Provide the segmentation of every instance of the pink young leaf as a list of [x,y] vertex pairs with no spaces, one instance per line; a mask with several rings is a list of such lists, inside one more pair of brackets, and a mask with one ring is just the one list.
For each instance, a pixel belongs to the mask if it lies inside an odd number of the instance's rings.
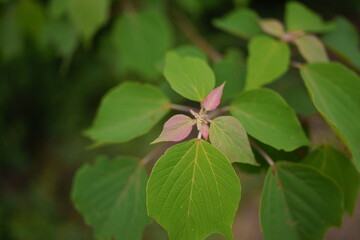
[[175,115],[168,120],[164,125],[163,130],[158,138],[154,140],[151,144],[152,144],[164,141],[173,141],[175,142],[180,141],[186,138],[190,133],[194,124],[196,124],[196,120],[192,119],[191,118],[187,116],[182,114],[177,114],[179,115]]
[[203,103],[203,107],[208,111],[211,111],[217,108],[217,107],[220,103],[220,102],[222,95],[225,82],[222,85],[212,90],[207,96]]
[[207,140],[209,135],[209,126],[207,125],[203,125],[200,127],[200,131],[205,140]]

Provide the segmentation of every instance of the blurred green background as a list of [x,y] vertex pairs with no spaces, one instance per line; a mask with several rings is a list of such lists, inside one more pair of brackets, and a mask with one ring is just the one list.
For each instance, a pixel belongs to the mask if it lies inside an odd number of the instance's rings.
[[[87,161],[92,161],[99,155],[114,156],[121,153],[142,157],[152,148],[148,145],[160,131],[160,126],[155,128],[151,133],[125,144],[106,146],[94,149],[85,149],[91,144],[90,140],[82,136],[82,132],[90,126],[100,100],[107,90],[125,80],[150,82],[161,87],[175,103],[179,99],[164,82],[160,72],[161,59],[156,67],[147,65],[152,60],[150,55],[160,53],[172,47],[190,43],[177,24],[173,13],[174,9],[187,17],[201,33],[203,37],[220,51],[225,52],[230,47],[237,47],[246,53],[246,42],[218,30],[212,24],[212,19],[222,16],[236,7],[248,6],[258,12],[261,17],[274,17],[282,20],[285,1],[249,0],[209,0],[205,1],[187,0],[119,0],[108,1],[105,21],[99,23],[95,30],[91,30],[92,26],[82,26],[76,18],[77,14],[91,20],[99,17],[90,14],[99,0],[84,0],[86,7],[69,6],[71,0],[0,0],[0,217],[0,239],[32,240],[39,239],[93,239],[91,228],[85,225],[82,217],[74,208],[70,199],[72,179],[77,168]],[[140,44],[137,51],[126,53],[125,46],[119,46],[117,40],[127,33],[121,19],[128,13],[151,9],[159,10],[166,29],[158,29],[158,39],[152,38],[148,41],[127,44]],[[261,190],[263,174],[252,174],[248,169],[241,174],[244,194],[240,211],[235,224],[242,239],[262,239],[257,218],[258,214],[258,201]],[[340,15],[344,16],[360,29],[360,1],[356,0],[307,0],[302,2],[328,20]],[[350,226],[360,226],[360,218],[355,216],[342,233],[332,230],[327,239],[360,239],[360,230]],[[157,225],[151,224],[145,232],[144,239],[165,239],[165,234]],[[336,238],[343,235],[345,231],[349,238]],[[358,206],[357,215],[360,211]]]

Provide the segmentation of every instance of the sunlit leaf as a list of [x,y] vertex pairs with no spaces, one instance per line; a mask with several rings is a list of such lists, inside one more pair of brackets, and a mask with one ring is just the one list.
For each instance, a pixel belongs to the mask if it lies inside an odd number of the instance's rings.
[[281,41],[275,40],[269,37],[265,36],[259,36],[252,39],[249,44],[249,53],[247,70],[246,85],[246,89],[252,89],[260,87],[273,81],[285,73],[289,66],[290,54],[290,50],[287,44]]
[[304,164],[313,167],[319,171],[326,176],[330,177],[334,182],[338,184],[344,196],[344,206],[346,211],[351,215],[353,213],[358,195],[360,180],[359,174],[355,167],[345,155],[341,152],[329,146],[325,146],[320,148],[313,152],[305,158],[302,162]]
[[111,161],[103,157],[101,157],[96,160],[95,164],[91,165],[87,164],[80,168],[76,174],[72,191],[72,199],[76,207],[83,215],[86,222],[94,227],[96,239],[114,239],[118,240],[125,239],[129,239],[140,240],[145,227],[151,221],[146,212],[145,188],[147,179],[144,167],[138,164],[138,160],[130,157],[119,157]]
[[149,85],[142,85],[137,83],[125,82],[112,89],[103,97],[93,124],[91,128],[85,134],[91,138],[99,144],[104,143],[121,142],[125,142],[148,132],[170,109],[170,104],[165,96],[156,88]]
[[260,221],[265,240],[277,240],[281,239],[302,240],[321,240],[323,237],[327,228],[331,226],[340,226],[342,219],[342,206],[343,202],[341,192],[335,183],[311,168],[303,165],[286,162],[276,163],[275,170],[269,169],[266,177],[261,200],[260,213]]
[[241,122],[249,134],[260,141],[277,149],[282,149],[286,151],[291,151],[301,146],[308,145],[309,141],[304,133],[293,109],[285,102],[281,96],[273,91],[266,89],[258,89],[244,92],[237,97],[230,107],[230,113]]
[[214,87],[215,83],[215,78],[214,74],[211,69],[205,61],[199,58],[186,56],[184,57],[179,56],[176,52],[168,52],[166,56],[166,60],[165,64],[164,73],[166,79],[170,84],[174,91],[175,91],[184,97],[194,101],[202,102]]
[[235,118],[230,116],[222,116],[216,118],[212,120],[210,127],[210,140],[213,146],[224,153],[224,155],[228,158],[230,162],[246,163],[254,165],[258,165],[255,159],[249,143],[249,141],[245,130],[241,123]]
[[202,140],[193,140],[176,145],[168,149],[165,153],[156,163],[151,174],[147,187],[147,200],[148,214],[167,230],[171,240],[200,240],[204,239],[212,233],[220,233],[230,240],[233,240],[232,231],[232,225],[240,198],[240,183],[230,163],[222,153],[217,150],[208,143]]
[[337,63],[315,63],[304,66],[300,70],[301,75],[309,91],[315,106],[336,131],[349,147],[354,158],[358,170],[360,170],[360,125],[355,123],[359,122],[360,116],[360,96],[359,92],[360,86],[360,78],[353,72],[342,65]]

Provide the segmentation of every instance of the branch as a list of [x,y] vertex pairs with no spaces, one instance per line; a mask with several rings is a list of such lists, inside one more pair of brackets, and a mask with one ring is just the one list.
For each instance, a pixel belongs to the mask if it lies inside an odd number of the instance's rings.
[[143,158],[139,163],[139,165],[145,165],[152,160],[158,158],[170,147],[176,143],[173,142],[169,142],[161,146],[154,149]]
[[221,59],[222,57],[221,53],[216,50],[199,32],[194,26],[191,22],[188,17],[176,9],[174,8],[170,8],[171,12],[176,23],[176,24],[187,38],[196,46],[200,48],[213,62],[215,62]]
[[304,64],[300,62],[295,61],[291,61],[290,66],[292,66],[292,67],[300,69]]
[[188,106],[181,105],[175,104],[171,104],[171,109],[172,109],[188,113],[190,113],[190,110],[192,110],[196,112],[199,112],[199,109],[190,107]]
[[259,153],[268,163],[272,168],[273,166],[274,168],[275,164],[271,157],[258,145],[253,141],[251,139],[249,140],[254,149],[256,149]]
[[218,116],[220,116],[228,112],[230,107],[231,106],[227,106],[219,109],[217,109],[213,111],[208,114],[209,119],[212,119]]

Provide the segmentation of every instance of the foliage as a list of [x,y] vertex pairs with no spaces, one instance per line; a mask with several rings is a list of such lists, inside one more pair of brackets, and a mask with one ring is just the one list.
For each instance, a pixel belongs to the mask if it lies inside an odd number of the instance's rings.
[[[208,27],[198,22],[209,9],[220,8],[222,1],[159,1],[140,0],[136,1],[52,0],[47,4],[34,0],[4,1],[0,23],[0,45],[1,61],[5,67],[37,51],[40,61],[57,61],[62,63],[57,70],[64,76],[84,79],[83,82],[64,87],[71,92],[68,101],[57,96],[52,101],[60,106],[48,115],[65,117],[57,119],[60,129],[53,134],[72,134],[72,130],[65,127],[66,123],[79,121],[82,128],[90,125],[82,134],[91,140],[90,148],[99,155],[93,163],[86,163],[75,173],[71,195],[72,203],[92,228],[97,239],[141,239],[152,219],[164,229],[170,239],[201,240],[218,233],[227,239],[234,239],[232,229],[246,182],[239,180],[238,172],[247,171],[259,176],[266,172],[259,209],[261,228],[265,240],[280,239],[318,240],[323,238],[328,228],[334,226],[340,227],[345,213],[352,216],[356,204],[360,182],[360,126],[357,122],[360,117],[359,39],[355,28],[350,21],[340,16],[328,21],[302,3],[290,1],[284,7],[284,21],[273,18],[263,18],[255,10],[248,7],[248,1],[234,1],[238,7],[211,19],[213,35],[199,34]],[[331,141],[318,145],[310,119],[310,114],[322,117],[341,140],[339,144],[331,146]],[[79,111],[76,120],[67,120],[67,110],[88,104],[80,95],[90,95],[97,100],[100,92],[102,96],[91,125],[88,116]],[[4,98],[12,99],[3,86],[0,91]],[[42,74],[49,78],[48,70],[44,66]],[[58,83],[51,87],[55,91],[63,83]],[[97,52],[94,56],[88,53],[90,48]],[[19,240],[28,234],[19,232]],[[107,150],[112,148],[116,154],[108,154]],[[1,102],[0,109],[7,109]],[[47,98],[56,94],[49,92]],[[200,25],[199,32],[194,25]]]

